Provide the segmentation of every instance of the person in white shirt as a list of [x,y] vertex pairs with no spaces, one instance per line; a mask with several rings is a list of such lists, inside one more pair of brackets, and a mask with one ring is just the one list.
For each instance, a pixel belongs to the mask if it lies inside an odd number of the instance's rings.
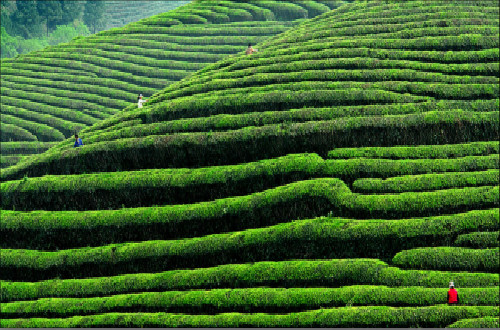
[[143,103],[146,103],[147,101],[148,100],[143,100],[142,97],[143,97],[141,93],[138,97],[138,108],[143,108]]

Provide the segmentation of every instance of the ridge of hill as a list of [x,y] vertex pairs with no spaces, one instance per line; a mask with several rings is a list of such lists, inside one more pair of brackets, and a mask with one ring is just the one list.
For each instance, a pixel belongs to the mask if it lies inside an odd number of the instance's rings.
[[[146,98],[170,84],[191,74],[209,64],[244,50],[249,42],[256,44],[299,23],[303,19],[317,15],[339,6],[344,1],[264,1],[254,0],[243,3],[227,1],[204,1],[198,0],[165,13],[144,19],[121,28],[110,29],[88,37],[76,38],[71,42],[50,47],[14,58],[1,60],[1,85],[2,130],[1,141],[8,146],[2,149],[2,166],[11,165],[28,154],[8,154],[5,150],[20,149],[27,143],[61,141],[89,126],[122,110],[128,106],[135,107],[138,94],[143,94]],[[31,148],[32,152],[45,151],[41,143],[38,148]]]
[[[262,42],[257,54],[231,56],[208,66],[152,96],[146,107],[115,114],[80,132],[87,144],[73,149],[69,139],[2,171],[0,239],[1,314],[3,327],[195,326],[242,327],[422,327],[499,326],[500,247],[499,145],[499,21],[497,0],[357,1],[321,15]],[[453,281],[461,299],[459,306],[447,306],[448,283]]]

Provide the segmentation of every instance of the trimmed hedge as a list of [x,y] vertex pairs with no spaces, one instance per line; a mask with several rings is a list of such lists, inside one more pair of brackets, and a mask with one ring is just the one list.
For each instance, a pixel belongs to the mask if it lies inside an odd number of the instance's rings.
[[497,141],[487,141],[485,142],[474,142],[468,143],[447,145],[409,146],[379,147],[357,148],[339,148],[329,151],[328,158],[335,159],[359,158],[363,157],[368,158],[401,159],[421,159],[452,158],[467,156],[497,154],[500,150],[500,143]]
[[473,249],[458,247],[426,247],[403,251],[396,254],[392,260],[393,264],[403,268],[424,269],[450,270],[457,271],[469,271],[498,272],[500,264],[500,248],[486,249]]
[[462,319],[446,327],[449,328],[500,328],[500,321],[499,317],[479,317],[481,318]]
[[[167,169],[115,172],[76,175],[35,177],[1,183],[2,209],[29,210],[43,209],[48,210],[84,210],[174,204],[186,204],[238,195],[245,195],[297,181],[327,176],[339,178],[347,182],[351,182],[360,176],[374,176],[389,177],[401,174],[415,174],[431,172],[444,172],[462,169],[466,170],[499,168],[497,155],[485,156],[474,156],[447,160],[443,159],[431,160],[387,160],[381,161],[374,159],[324,160],[316,154],[297,154],[245,164],[192,169]],[[467,178],[464,183],[452,181],[448,184],[434,185],[427,180],[420,186],[415,186],[414,179],[420,179],[420,176],[411,177],[409,183],[398,191],[425,190],[441,189],[459,187],[470,181],[469,177],[474,178],[475,173],[485,173],[487,181],[480,184],[495,185],[498,181],[498,170],[478,172],[467,172],[461,175]],[[353,185],[354,189],[363,192],[367,191],[361,183],[373,183],[365,179],[355,180]],[[455,173],[448,174],[429,174],[430,178],[436,180],[441,177],[455,177]],[[73,143],[67,142],[57,146],[49,152],[56,154],[60,153],[57,147],[64,147]],[[390,178],[380,182],[393,182],[400,178]],[[382,179],[372,179],[376,183]]]
[[[463,112],[429,112],[422,114],[395,116],[353,118],[342,118],[337,120],[249,127],[227,132],[213,132],[153,136],[97,143],[80,148],[71,148],[62,154],[49,154],[33,158],[33,162],[1,172],[2,180],[18,179],[24,176],[39,176],[47,174],[73,174],[85,172],[118,171],[149,168],[188,167],[210,166],[240,163],[281,156],[291,153],[316,152],[322,156],[335,147],[354,147],[360,144],[382,146],[411,144],[442,144],[463,143],[471,140],[490,141],[497,138],[499,127],[499,119],[498,112],[477,113]],[[314,93],[308,96],[313,97]]]
[[37,137],[37,140],[46,142],[51,141],[59,141],[65,139],[64,135],[59,131],[50,126],[32,121],[30,121],[14,116],[12,116],[2,113],[0,119],[3,124],[11,124],[24,129],[30,132]]
[[309,218],[330,213],[340,216],[374,219],[383,218],[395,219],[416,216],[431,216],[446,213],[454,213],[477,209],[496,207],[499,205],[499,187],[472,187],[461,189],[453,189],[430,192],[408,193],[389,195],[367,195],[353,194],[341,179],[324,178],[298,182],[248,195],[194,204],[190,204],[143,208],[126,208],[118,210],[86,211],[34,211],[30,212],[2,211],[2,216],[0,236],[3,246],[17,247],[27,243],[26,238],[33,244],[54,244],[54,246],[81,245],[128,240],[163,239],[170,237],[195,236],[205,233],[227,231],[273,224],[287,220]]
[[[7,114],[14,115],[23,119],[40,123],[51,127],[57,130],[62,133],[66,137],[71,136],[73,132],[78,132],[83,129],[87,125],[76,123],[53,116],[48,114],[40,113],[32,110],[28,110],[3,104],[2,105],[2,113]],[[23,143],[29,144],[29,141],[23,141]]]
[[2,155],[19,154],[31,154],[40,153],[47,150],[54,145],[58,144],[58,142],[31,142],[23,141],[21,142],[2,142],[0,145],[0,150]]
[[475,318],[498,315],[498,306],[454,306],[438,305],[427,307],[344,307],[333,309],[325,309],[281,315],[260,313],[250,314],[233,313],[212,315],[194,315],[159,313],[111,313],[88,316],[78,316],[62,319],[55,318],[51,319],[9,319],[1,321],[3,327],[40,327],[44,328],[53,327],[206,327],[350,327],[433,327],[440,328],[464,318]]
[[[409,249],[421,246],[448,244],[459,234],[479,229],[486,230],[499,229],[498,209],[483,211],[475,211],[447,216],[405,220],[353,220],[338,218],[321,218],[276,225],[264,228],[249,229],[240,232],[226,233],[188,239],[165,241],[151,241],[108,245],[50,252],[43,252],[35,250],[21,250],[1,249],[0,278],[15,280],[37,280],[51,278],[55,276],[62,278],[88,276],[101,276],[134,272],[151,272],[175,268],[206,267],[220,264],[304,258],[380,258],[390,261],[394,253],[398,254],[393,260],[403,257],[402,265],[406,265],[405,253],[398,253],[402,249]],[[479,250],[477,259],[480,264],[483,250]]]
[[476,232],[462,235],[458,236],[453,245],[459,246],[475,248],[482,248],[482,249],[490,247],[498,247],[500,244],[500,238],[498,230],[493,232]]
[[[412,287],[390,288],[383,286],[346,286],[341,288],[261,288],[198,290],[142,293],[90,298],[44,298],[33,301],[22,301],[10,303],[3,303],[0,315],[4,318],[63,317],[100,313],[125,312],[136,310],[143,312],[158,312],[162,311],[180,313],[212,314],[226,312],[257,312],[280,313],[322,308],[371,305],[398,306],[426,306],[440,304],[446,301],[447,288],[430,288]],[[487,305],[494,306],[499,304],[498,288],[460,288],[461,303],[468,305]]]
[[0,141],[3,142],[30,141],[37,141],[37,137],[33,134],[27,130],[21,127],[11,124],[6,123],[2,123],[2,127],[0,137]]
[[53,280],[33,282],[19,282],[1,281],[0,289],[2,302],[21,300],[30,300],[47,297],[87,297],[146,291],[155,291],[222,288],[243,288],[259,286],[282,287],[325,287],[366,284],[371,285],[439,287],[447,287],[451,277],[459,288],[499,287],[499,275],[486,273],[450,272],[411,270],[402,270],[375,259],[333,259],[331,260],[306,260],[271,262],[260,262],[249,264],[233,264],[187,270],[176,270],[159,273],[145,273],[82,279]]
[[0,168],[3,168],[11,166],[26,158],[26,156],[22,155],[10,155],[6,156],[4,155],[0,155]]
[[489,171],[471,172],[457,172],[438,174],[430,174],[395,177],[384,179],[369,178],[356,180],[353,184],[353,191],[363,193],[387,193],[415,191],[427,191],[440,189],[455,188],[467,186],[475,186],[496,185],[499,181],[499,170],[487,170]]

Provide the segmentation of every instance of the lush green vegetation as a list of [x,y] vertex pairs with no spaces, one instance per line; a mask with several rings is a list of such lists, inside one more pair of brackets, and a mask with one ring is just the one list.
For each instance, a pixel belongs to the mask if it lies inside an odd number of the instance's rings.
[[[106,27],[121,26],[134,20],[140,20],[120,28],[115,28],[87,37],[74,37],[88,32],[73,33],[70,26],[60,27],[44,40],[28,42],[20,37],[9,37],[8,33],[22,34],[25,38],[35,36],[37,31],[54,30],[56,22],[64,22],[70,18],[65,11],[66,2],[51,1],[46,6],[40,2],[26,1],[19,5],[6,5],[5,23],[9,26],[2,34],[2,54],[12,53],[5,47],[22,47],[32,52],[15,58],[2,60],[2,107],[20,108],[22,112],[10,111],[7,115],[16,117],[17,122],[22,119],[24,125],[13,124],[2,118],[2,122],[16,127],[8,126],[2,134],[2,141],[59,141],[79,132],[83,128],[111,115],[136,102],[138,93],[148,97],[166,86],[187,76],[209,64],[244,50],[249,42],[255,44],[298,24],[303,19],[316,16],[339,6],[344,1],[309,1],[297,3],[273,0],[242,3],[230,1],[213,1],[209,3],[201,1],[135,1],[130,3],[122,1],[73,1],[71,19],[84,21],[93,33]],[[40,130],[24,130],[27,125],[48,125],[55,131],[50,136],[40,134]],[[30,44],[55,45],[52,39],[70,42],[49,47],[33,52],[39,48]],[[32,17],[28,28],[18,32],[15,27],[25,23]]]
[[500,319],[497,317],[480,317],[482,318],[463,319],[456,322],[447,327],[449,328],[496,328],[500,327]]
[[455,242],[455,245],[460,246],[478,248],[485,248],[499,246],[500,242],[499,232],[498,231],[494,232],[472,232],[474,233],[460,235]]
[[[204,313],[208,314],[226,312],[261,312],[265,311],[280,312],[300,311],[306,309],[317,309],[321,307],[337,307],[370,305],[401,306],[420,306],[439,305],[446,294],[446,288],[442,289],[417,287],[391,288],[384,286],[346,286],[339,288],[257,288],[171,291],[116,295],[104,297],[82,298],[43,298],[32,301],[21,301],[2,304],[1,316],[10,318],[21,317],[67,316],[99,313],[122,312],[136,308],[140,308],[143,312],[174,311],[188,311],[195,314]],[[499,301],[497,293],[498,288],[461,288],[462,299],[464,304],[475,306],[499,305]]]
[[332,309],[325,309],[280,315],[263,313],[247,314],[234,313],[211,315],[201,315],[158,313],[109,313],[97,315],[72,317],[63,319],[10,319],[3,322],[7,327],[130,327],[157,327],[161,326],[176,327],[195,327],[201,324],[210,327],[365,327],[372,326],[379,327],[390,324],[396,327],[443,327],[462,318],[475,318],[492,317],[498,315],[498,308],[490,306],[451,306],[437,305],[428,307],[402,307],[398,308],[384,307],[344,307]]
[[[2,170],[0,188],[2,219],[0,226],[0,283],[2,327],[170,326],[423,327],[498,326],[500,198],[499,189],[499,34],[498,1],[487,0],[357,1],[339,6],[338,1],[199,1],[142,21],[26,56],[6,68],[6,105],[2,105],[2,119],[19,140],[6,143],[4,155],[14,158],[43,151]],[[55,128],[66,138],[78,124],[85,146],[72,149],[72,140],[37,142],[55,133],[44,126]],[[140,109],[129,101],[144,84],[150,92],[163,87]],[[453,281],[461,299],[459,305],[447,306],[448,283]],[[248,42],[257,43],[258,53],[242,54]],[[29,144],[22,144],[30,135],[36,138]],[[41,99],[44,106],[32,108]]]

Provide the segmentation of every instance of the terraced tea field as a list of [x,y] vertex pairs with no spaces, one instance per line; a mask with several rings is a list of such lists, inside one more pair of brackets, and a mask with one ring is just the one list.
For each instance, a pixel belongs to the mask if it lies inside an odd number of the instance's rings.
[[[254,0],[245,2],[225,1],[195,1],[170,11],[129,24],[125,27],[108,30],[88,37],[75,39],[71,42],[50,47],[14,58],[1,60],[1,117],[2,127],[1,142],[8,147],[2,149],[2,167],[10,166],[34,152],[17,154],[3,153],[7,150],[22,149],[27,143],[63,141],[82,129],[116,113],[137,107],[137,95],[142,94],[147,98],[172,83],[182,79],[210,64],[234,54],[244,52],[249,42],[257,44],[296,25],[304,19],[316,16],[339,6],[344,1],[267,1]],[[135,12],[142,3],[142,15],[149,10],[158,10],[165,1],[139,1],[123,7]],[[116,17],[128,16],[127,11],[116,9]],[[119,2],[111,2],[110,6],[121,7]],[[36,150],[46,150],[41,146]]]
[[162,0],[148,1],[136,1],[114,0],[106,0],[105,13],[104,15],[105,29],[120,27],[130,23],[174,9],[179,6],[184,5],[191,2],[187,0],[181,1],[166,1]]
[[[258,54],[229,56],[171,85],[151,97],[146,107],[119,112],[79,132],[86,145],[73,149],[70,141],[59,142],[46,151],[20,161],[1,172],[0,273],[2,327],[486,327],[499,328],[499,201],[499,8],[497,0],[371,1],[350,2],[260,42]],[[454,281],[461,302],[457,305],[447,305],[448,282]],[[33,143],[25,149],[46,148]],[[25,152],[9,146],[14,154]]]

